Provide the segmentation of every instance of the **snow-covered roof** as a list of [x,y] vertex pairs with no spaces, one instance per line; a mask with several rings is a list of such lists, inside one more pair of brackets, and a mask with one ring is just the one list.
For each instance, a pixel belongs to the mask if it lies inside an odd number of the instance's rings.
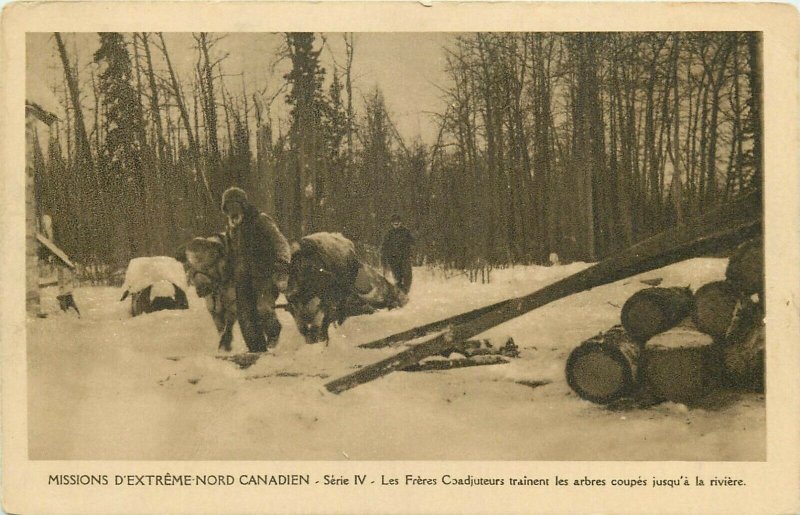
[[165,280],[184,290],[188,289],[185,272],[182,264],[172,257],[164,256],[152,256],[135,258],[130,261],[127,269],[123,286],[123,291],[128,291],[132,293],[137,292],[160,281]]

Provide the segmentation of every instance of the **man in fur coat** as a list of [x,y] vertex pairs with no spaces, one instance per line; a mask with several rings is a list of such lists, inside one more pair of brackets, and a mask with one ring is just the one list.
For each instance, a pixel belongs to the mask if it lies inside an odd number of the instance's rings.
[[232,187],[225,191],[222,198],[222,210],[227,218],[233,265],[233,272],[236,294],[237,317],[244,340],[250,352],[264,352],[268,347],[276,346],[281,330],[281,325],[275,313],[275,302],[280,293],[286,289],[291,255],[289,244],[273,220],[249,203],[246,193],[240,188]]

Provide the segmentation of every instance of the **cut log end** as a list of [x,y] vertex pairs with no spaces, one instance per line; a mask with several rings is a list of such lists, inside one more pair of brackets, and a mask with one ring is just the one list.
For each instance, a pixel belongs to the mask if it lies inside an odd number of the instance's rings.
[[718,281],[709,283],[698,289],[695,295],[695,307],[693,315],[693,320],[697,329],[723,342],[740,326],[756,315],[757,308],[750,298],[740,290],[736,284],[729,281]]
[[691,313],[693,305],[692,292],[687,288],[662,288],[657,287],[641,290],[629,298],[624,305],[621,312],[621,323],[630,336],[636,340],[642,342],[646,341],[650,338],[675,326]]
[[[622,321],[627,331],[635,338],[639,340],[645,340],[657,333],[658,328],[664,326],[666,321],[665,317],[658,305],[650,299],[643,299],[623,312]],[[629,305],[627,302],[625,306]]]
[[598,404],[607,404],[622,397],[634,389],[637,379],[637,363],[639,352],[639,345],[630,338],[619,325],[584,342],[572,352],[567,362],[566,371],[568,385],[581,397]]

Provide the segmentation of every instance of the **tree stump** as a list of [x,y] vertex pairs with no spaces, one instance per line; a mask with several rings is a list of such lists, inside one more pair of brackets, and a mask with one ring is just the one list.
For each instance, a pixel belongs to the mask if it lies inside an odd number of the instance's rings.
[[763,241],[760,237],[746,242],[739,246],[731,256],[726,271],[726,278],[730,281],[736,284],[741,291],[746,294],[752,294],[757,293],[761,296],[764,290],[764,256]]
[[676,287],[668,288],[654,287],[638,291],[625,302],[621,311],[621,321],[624,328],[631,337],[640,342],[645,342],[652,337],[674,327],[689,315],[693,308],[693,297],[690,288]]
[[718,281],[703,285],[695,294],[693,320],[698,330],[710,335],[724,344],[730,337],[751,324],[758,316],[759,310],[755,303],[743,292],[738,288],[737,284],[729,281]]
[[620,324],[585,341],[570,353],[566,366],[567,383],[580,397],[599,404],[607,404],[620,398],[635,390],[638,380],[639,361],[641,345],[629,336]]
[[722,362],[724,378],[728,385],[760,392],[764,392],[765,380],[765,326],[762,322],[752,326],[744,336],[728,343],[722,350]]
[[642,378],[646,386],[656,397],[675,402],[690,404],[705,396],[716,383],[719,376],[718,362],[713,345],[713,339],[705,334],[687,328],[676,328],[660,334],[649,340],[643,352],[642,367]]

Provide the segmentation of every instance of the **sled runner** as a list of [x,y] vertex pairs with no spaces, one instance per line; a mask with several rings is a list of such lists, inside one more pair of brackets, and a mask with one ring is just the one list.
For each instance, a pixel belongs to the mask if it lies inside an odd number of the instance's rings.
[[[733,248],[739,244],[762,233],[763,212],[760,191],[756,191],[740,199],[685,224],[659,233],[588,268],[527,295],[505,301],[461,315],[458,323],[451,322],[455,317],[437,322],[447,329],[443,333],[393,356],[363,368],[326,384],[326,388],[333,393],[338,393],[412,365],[428,356],[442,352],[455,342],[463,341],[494,327],[552,302],[583,291],[704,254]],[[369,349],[375,342],[363,345]],[[382,341],[401,336],[393,335]]]

